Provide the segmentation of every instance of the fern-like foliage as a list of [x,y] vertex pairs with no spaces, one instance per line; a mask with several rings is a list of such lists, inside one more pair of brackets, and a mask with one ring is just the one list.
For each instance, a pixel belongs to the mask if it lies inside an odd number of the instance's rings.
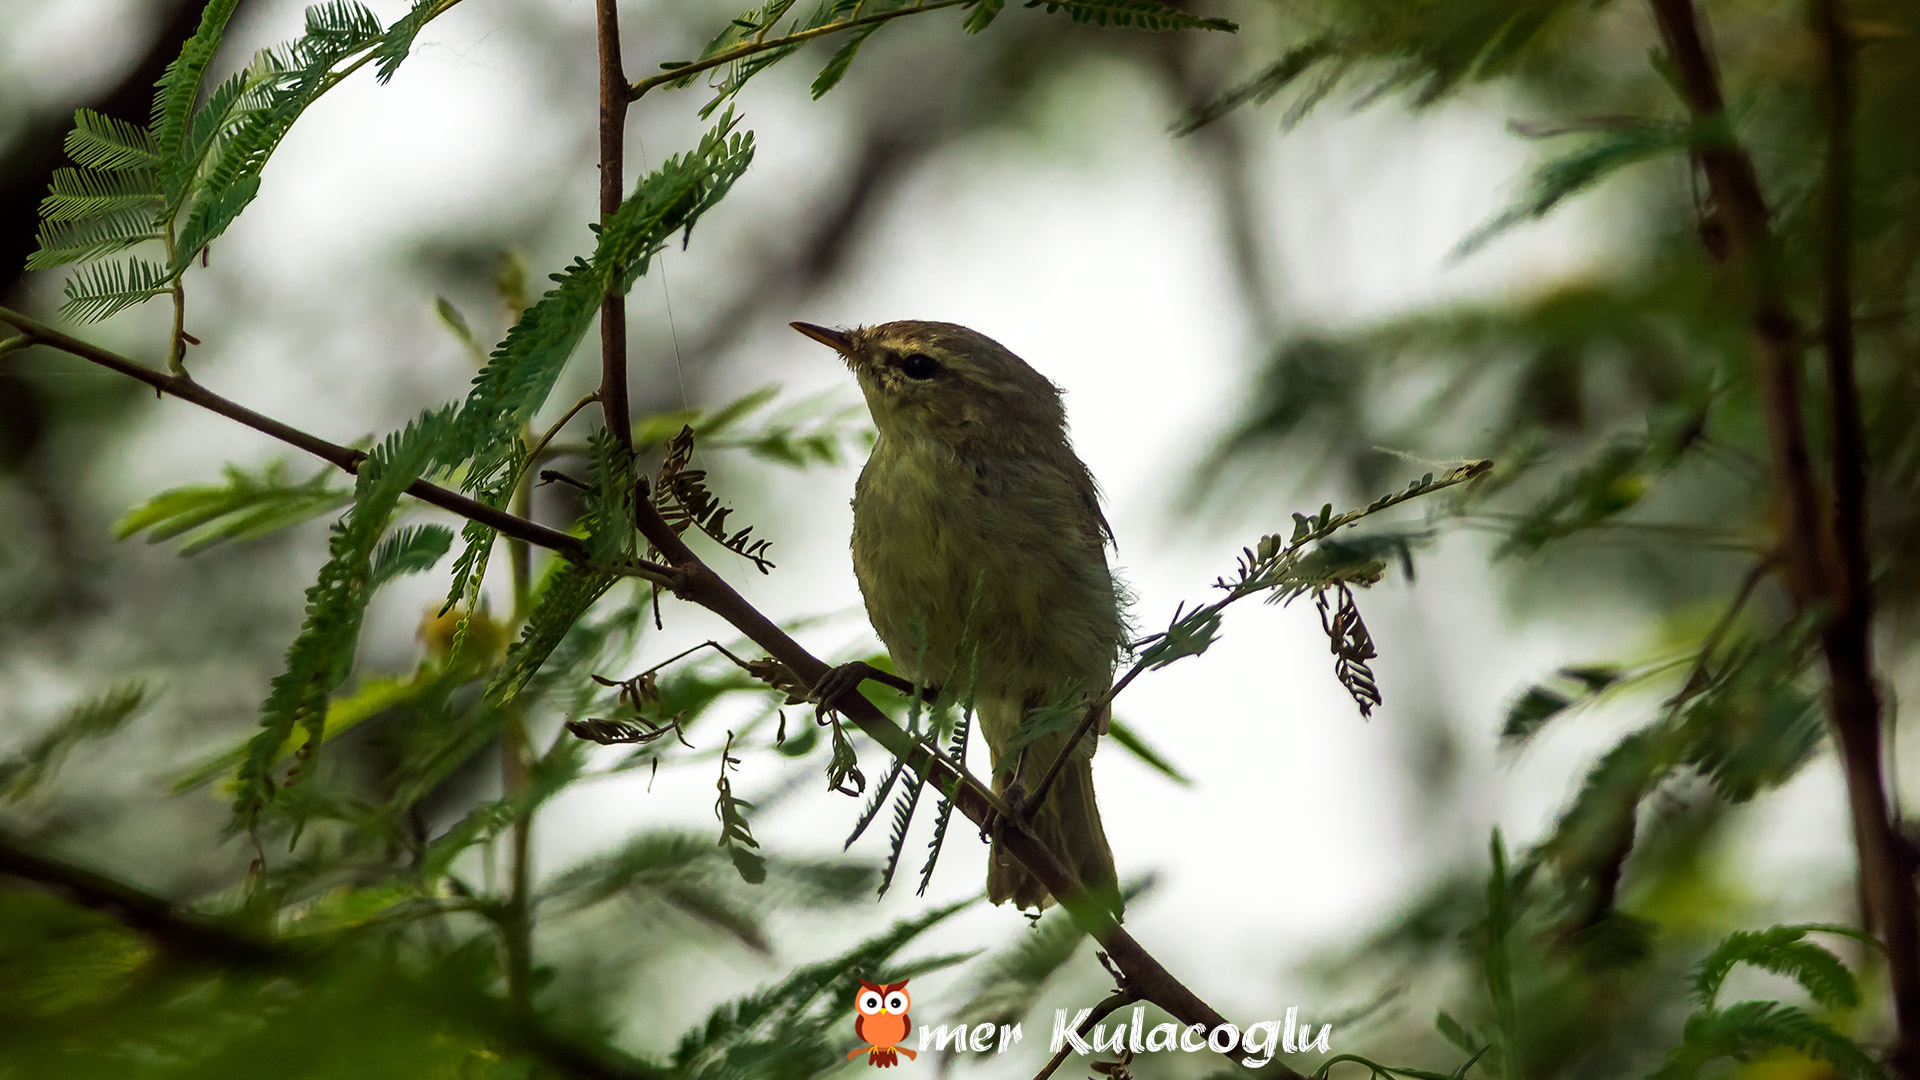
[[634,419],[633,443],[641,452],[664,448],[684,428],[691,427],[701,449],[742,449],[763,460],[794,467],[841,463],[851,450],[870,448],[874,436],[861,403],[846,404],[834,393],[815,395],[769,410],[781,391],[777,384],[758,388],[713,410],[678,409]]
[[[705,61],[773,39],[774,45],[745,55],[726,67],[716,82],[714,96],[702,106],[701,115],[706,117],[737,95],[753,77],[799,50],[801,43],[780,41],[800,33],[814,33],[861,17],[912,8],[917,0],[821,0],[807,17],[797,17],[778,35],[773,31],[794,5],[794,0],[772,0],[733,18],[712,38],[694,60],[662,65],[669,70]],[[814,97],[821,96],[841,79],[861,43],[882,25],[878,22],[854,28],[854,39],[839,50],[815,80]],[[676,86],[687,86],[691,78],[674,80]]]
[[451,546],[453,535],[452,530],[439,524],[399,528],[383,540],[373,554],[369,574],[370,588],[377,588],[401,576],[429,571],[445,556]]
[[1294,123],[1346,81],[1366,77],[1366,98],[1409,92],[1416,106],[1428,106],[1465,84],[1494,78],[1512,71],[1518,61],[1548,38],[1550,29],[1581,6],[1576,0],[1502,0],[1421,7],[1355,11],[1336,32],[1289,44],[1271,64],[1195,110],[1175,129],[1186,134],[1246,104],[1268,101],[1314,72],[1319,74],[1289,107],[1287,122]]
[[1717,668],[1697,663],[1696,685],[1685,687],[1661,718],[1625,736],[1592,766],[1541,848],[1570,882],[1598,888],[1590,920],[1604,916],[1624,863],[1634,846],[1640,804],[1672,776],[1689,767],[1708,780],[1721,797],[1736,803],[1788,782],[1810,760],[1824,729],[1811,697],[1796,684],[1796,674],[1809,666],[1812,647],[1811,627],[1803,622],[1756,640],[1736,642],[1727,648]]
[[615,581],[614,575],[571,564],[561,564],[547,576],[519,639],[510,649],[501,667],[487,686],[486,697],[495,704],[506,704],[518,696],[567,633]]
[[419,31],[428,23],[459,0],[415,0],[410,10],[387,29],[374,52],[378,81],[384,84],[392,78],[408,55]]
[[582,742],[563,739],[554,742],[549,750],[531,763],[524,786],[511,795],[476,807],[427,845],[419,866],[419,877],[424,882],[436,882],[446,874],[455,858],[475,845],[496,838],[516,822],[526,819],[578,777],[585,762]]
[[[1056,906],[1043,913],[1029,931],[1020,934],[1011,944],[988,955],[976,967],[967,1002],[959,1010],[956,1018],[970,1025],[979,1023],[1008,1024],[1019,1022],[1038,1006],[1046,986],[1074,957],[1088,939],[1067,910]],[[1129,905],[1153,886],[1151,878],[1127,884],[1122,889],[1122,898]]]
[[708,1080],[766,1074],[777,1064],[779,1075],[815,1075],[845,1062],[842,1032],[846,1023],[846,1006],[862,980],[911,978],[959,961],[965,957],[942,957],[903,966],[895,961],[897,954],[927,931],[969,905],[971,900],[940,907],[896,924],[838,956],[799,967],[781,982],[723,1005],[683,1036],[671,1060],[676,1074],[693,1080]]
[[846,41],[832,56],[813,81],[810,90],[816,100],[823,96],[841,81],[862,44],[885,24],[872,23],[855,29],[849,36]]
[[334,511],[352,501],[352,492],[336,485],[336,471],[329,465],[301,482],[291,478],[285,461],[275,460],[255,474],[230,465],[225,468],[223,483],[180,487],[163,491],[127,511],[114,525],[115,537],[122,540],[145,531],[149,542],[157,543],[182,537],[180,555],[192,555],[221,543],[258,538]]
[[1867,1051],[1806,1011],[1774,1001],[1743,1001],[1723,1009],[1698,1012],[1686,1021],[1682,1043],[1672,1051],[1650,1080],[1694,1080],[1708,1064],[1722,1057],[1743,1061],[1786,1049],[1828,1065],[1836,1075],[1851,1080],[1884,1080],[1885,1072]]
[[263,705],[259,731],[251,738],[239,772],[234,811],[242,824],[251,824],[276,790],[270,772],[283,743],[299,728],[306,730],[305,759],[316,754],[322,737],[329,694],[343,682],[351,666],[364,613],[375,586],[373,567],[375,551],[405,490],[432,466],[452,428],[452,410],[426,413],[377,447],[359,467],[353,505],[336,525],[330,540],[328,559],[306,597],[306,619],[288,654],[286,671],[275,679]]
[[583,522],[587,532],[586,545],[594,566],[563,564],[550,574],[519,639],[512,647],[486,691],[489,700],[503,705],[518,696],[566,635],[616,580],[615,575],[599,568],[632,552],[634,541],[632,511],[634,494],[632,461],[603,430],[595,434]]
[[1583,148],[1542,165],[1528,181],[1525,192],[1513,204],[1473,230],[1457,244],[1454,253],[1457,258],[1473,253],[1497,236],[1529,221],[1541,219],[1571,196],[1585,190],[1621,168],[1665,154],[1686,150],[1702,141],[1690,125],[1642,121],[1622,125],[1593,136]]
[[1528,686],[1508,707],[1501,733],[1502,740],[1510,745],[1523,745],[1550,721],[1570,710],[1592,702],[1621,682],[1623,673],[1619,667],[1612,665],[1565,666],[1556,672],[1554,680]]
[[890,887],[898,866],[916,808],[927,782],[925,772],[914,772],[909,779],[908,784],[895,801],[892,826],[889,837],[889,854],[883,868],[878,890],[878,896],[884,896]]
[[899,777],[905,769],[904,759],[894,758],[880,783],[876,787],[857,819],[855,825],[843,844],[843,850],[848,850],[864,833],[869,826],[878,816]]
[[[528,464],[521,433],[547,399],[560,372],[608,294],[626,292],[673,236],[688,234],[700,216],[721,199],[752,161],[751,133],[734,133],[735,119],[729,111],[692,151],[671,157],[643,180],[605,224],[592,226],[599,239],[591,259],[577,259],[563,272],[552,276],[557,285],[523,313],[480,372],[462,408],[459,434],[450,453],[453,458],[471,461],[462,486],[487,505],[504,506]],[[495,535],[490,528],[471,522],[463,532],[466,546],[456,563],[448,604],[475,600]]]
[[[81,109],[65,145],[74,166],[57,170],[41,208],[37,250],[28,259],[29,270],[83,263],[68,280],[63,315],[82,321],[101,320],[173,288],[203,250],[227,230],[257,194],[266,162],[298,117],[374,48],[382,45],[382,71],[389,76],[420,25],[458,0],[436,0],[416,6],[391,32],[358,0],[327,0],[306,10],[304,34],[292,42],[258,52],[250,65],[201,96],[207,73],[238,0],[214,0],[205,6],[197,29],[156,85],[151,121],[146,128]],[[152,242],[165,247],[161,261],[141,256],[101,262]]]
[[636,491],[635,465],[632,457],[610,433],[599,428],[591,438],[585,513],[582,523],[586,531],[588,553],[596,564],[607,564],[634,554],[637,532],[634,522]]
[[97,321],[111,316],[167,291],[169,287],[165,268],[157,263],[136,257],[120,262],[96,263],[83,267],[69,278],[65,291],[66,299],[60,310],[64,316],[80,321]]
[[1775,926],[1761,931],[1736,931],[1723,940],[1696,969],[1693,994],[1704,1009],[1713,1010],[1720,987],[1733,967],[1742,962],[1795,979],[1816,1003],[1826,1008],[1847,1009],[1857,1007],[1860,1001],[1857,983],[1845,964],[1831,951],[1805,938],[1809,932],[1824,931],[1867,941],[1874,940],[1852,929],[1816,924]]
[[108,737],[117,731],[144,708],[152,696],[147,688],[136,682],[116,687],[101,695],[73,706],[45,731],[11,756],[0,761],[0,797],[17,800],[30,793],[54,773],[71,750],[87,741]]
[[1153,31],[1202,30],[1235,32],[1237,25],[1225,19],[1198,16],[1156,0],[1028,0],[1027,8],[1039,7],[1050,13],[1063,12],[1074,21],[1106,27],[1119,27]]
[[730,773],[741,761],[730,754],[734,734],[730,731],[722,754],[715,813],[721,824],[720,846],[724,847],[741,878],[749,884],[762,884],[766,878],[766,859],[755,850],[759,845],[753,837],[745,814],[753,808],[751,802],[733,796]]
[[688,425],[668,442],[664,460],[653,488],[654,505],[664,520],[679,533],[693,526],[725,548],[749,560],[765,575],[775,566],[766,556],[771,542],[753,537],[751,526],[730,531],[727,523],[732,509],[722,506],[705,484],[706,471],[687,468],[694,448],[694,430]]
[[[817,100],[842,80],[863,43],[890,21],[937,8],[919,0],[821,0],[806,16],[797,16],[783,28],[777,26],[794,6],[794,0],[771,0],[732,18],[693,60],[662,63],[669,86],[688,87],[695,75],[671,78],[674,70],[702,65],[719,73],[713,84],[714,94],[701,108],[703,118],[739,94],[750,80],[796,52],[810,39],[842,33],[846,35],[814,80],[810,91]],[[1159,31],[1186,30],[1234,31],[1238,28],[1228,20],[1197,16],[1157,0],[1029,0],[1026,7],[1065,13],[1076,22]],[[968,34],[983,31],[1005,7],[1005,0],[971,0],[962,25]]]
[[[915,895],[924,895],[929,884],[938,858],[943,848],[945,835],[954,806],[952,794],[942,789],[942,800],[938,809],[933,833],[928,845],[928,855],[922,870],[921,881]],[[957,763],[965,763],[972,718],[970,711],[963,711],[955,723],[948,743],[947,758]]]
[[1190,611],[1182,602],[1166,629],[1137,641],[1139,656],[1133,671],[1158,669],[1184,658],[1204,653],[1216,638],[1224,608],[1246,597],[1263,594],[1269,603],[1286,603],[1310,593],[1319,599],[1322,622],[1336,658],[1336,676],[1366,716],[1381,700],[1369,663],[1375,656],[1372,640],[1353,600],[1351,589],[1376,584],[1387,570],[1389,556],[1396,558],[1409,578],[1412,572],[1411,547],[1420,536],[1401,534],[1334,540],[1334,536],[1365,518],[1425,496],[1477,480],[1492,470],[1491,461],[1470,461],[1439,475],[1428,473],[1401,490],[1384,495],[1363,507],[1336,514],[1328,503],[1315,515],[1295,513],[1291,537],[1271,533],[1241,552],[1233,578],[1220,577],[1214,584],[1226,597]]
[[156,88],[151,128],[167,189],[185,188],[184,180],[179,177],[179,155],[186,144],[196,101],[208,67],[220,47],[226,25],[237,5],[237,0],[212,0],[205,7],[195,34],[184,43],[178,57],[168,65]]
[[826,723],[830,730],[830,757],[827,773],[828,789],[857,798],[865,789],[866,780],[858,765],[858,757],[837,715],[829,712],[826,718]]

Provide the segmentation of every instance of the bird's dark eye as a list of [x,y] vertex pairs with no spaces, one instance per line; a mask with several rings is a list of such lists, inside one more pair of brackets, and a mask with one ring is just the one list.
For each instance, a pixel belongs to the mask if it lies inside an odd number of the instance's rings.
[[900,360],[899,369],[909,378],[922,381],[930,379],[940,374],[943,369],[940,363],[928,355],[921,353],[913,353]]

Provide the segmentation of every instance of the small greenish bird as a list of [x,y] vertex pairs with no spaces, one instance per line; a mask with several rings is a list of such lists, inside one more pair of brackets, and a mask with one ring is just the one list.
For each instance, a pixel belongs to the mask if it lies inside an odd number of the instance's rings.
[[[835,349],[857,377],[879,435],[855,488],[852,556],[867,612],[901,676],[972,701],[992,759],[993,786],[1099,901],[1119,911],[1115,866],[1095,800],[1091,766],[1096,738],[1083,738],[1039,806],[1025,806],[1088,706],[1108,690],[1126,637],[1122,598],[1105,560],[1112,533],[1099,508],[1095,481],[1070,446],[1060,389],[998,342],[963,326],[933,321],[898,321],[843,332],[796,321],[794,329]],[[990,859],[987,888],[991,902],[1038,909],[1050,900],[1042,884],[996,845]],[[1020,725],[1031,718],[1044,734],[1020,746]]]

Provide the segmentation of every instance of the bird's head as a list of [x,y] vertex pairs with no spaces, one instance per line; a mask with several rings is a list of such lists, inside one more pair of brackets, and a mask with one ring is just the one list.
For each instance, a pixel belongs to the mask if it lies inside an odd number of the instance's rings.
[[912,439],[932,438],[970,452],[1032,453],[1063,443],[1066,419],[1059,389],[1009,350],[982,334],[957,324],[912,319],[841,331],[803,322],[791,323],[797,331],[836,350],[859,381],[874,422],[884,436]]

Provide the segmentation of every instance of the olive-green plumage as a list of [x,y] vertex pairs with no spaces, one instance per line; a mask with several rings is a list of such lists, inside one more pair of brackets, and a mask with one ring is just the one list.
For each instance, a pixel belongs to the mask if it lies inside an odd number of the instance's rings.
[[[1121,602],[1105,558],[1110,531],[1098,507],[1095,481],[1070,447],[1059,389],[1011,352],[975,331],[946,322],[902,321],[840,332],[799,323],[795,328],[838,349],[859,380],[879,436],[855,487],[852,547],[855,570],[871,620],[900,674],[971,698],[991,755],[995,790],[1031,794],[1067,739],[1064,731],[1040,737],[1021,751],[1012,751],[1021,722],[1037,707],[1088,702],[1108,689],[1125,635]],[[1090,763],[1096,740],[1087,737],[1028,821],[1094,894],[1118,907],[1115,869],[1094,797]],[[1048,892],[1004,852],[991,855],[987,890],[992,901],[1039,908]]]

